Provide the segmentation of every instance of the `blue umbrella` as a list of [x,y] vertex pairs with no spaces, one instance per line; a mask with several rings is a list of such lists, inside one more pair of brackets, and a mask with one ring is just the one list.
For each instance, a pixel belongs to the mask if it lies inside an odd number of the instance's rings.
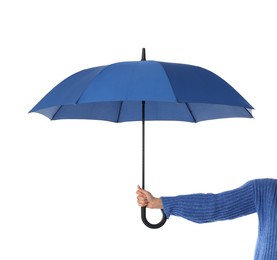
[[[104,66],[94,67],[80,71],[70,76],[61,82],[44,97],[39,102],[30,112],[37,112],[52,120],[65,119],[81,119],[104,120],[113,122],[142,121],[142,140],[143,144],[142,155],[142,188],[145,188],[145,120],[169,120],[195,122],[214,119],[240,117],[249,118],[253,117],[251,112],[253,108],[236,90],[220,77],[207,69],[192,65],[153,61],[146,61],[145,49],[143,48],[141,61],[120,62]],[[143,223],[151,228],[159,228],[165,223],[166,217],[164,213],[161,221],[155,225],[146,220],[146,208],[143,207],[141,213]]]

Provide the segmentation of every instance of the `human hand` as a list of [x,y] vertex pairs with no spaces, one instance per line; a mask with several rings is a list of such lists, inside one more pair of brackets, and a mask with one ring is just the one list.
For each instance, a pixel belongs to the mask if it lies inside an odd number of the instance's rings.
[[138,185],[137,194],[137,202],[140,207],[145,207],[155,209],[162,209],[163,207],[161,199],[159,198],[154,197],[150,192],[143,189]]

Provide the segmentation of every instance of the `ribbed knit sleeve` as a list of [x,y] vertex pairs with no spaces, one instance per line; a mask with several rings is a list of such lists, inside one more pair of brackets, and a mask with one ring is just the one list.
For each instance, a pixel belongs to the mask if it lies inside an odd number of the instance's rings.
[[207,194],[197,194],[183,195],[172,197],[161,197],[164,211],[168,219],[172,215],[182,217],[194,222],[199,223],[204,223],[232,219],[243,216],[251,214],[256,212],[255,200],[254,193],[253,181],[250,181],[242,186],[236,189],[216,194],[209,193]]
[[255,260],[277,260],[277,180],[271,179],[260,179],[254,181],[256,203],[258,216],[259,220],[259,229],[257,243],[256,247]]

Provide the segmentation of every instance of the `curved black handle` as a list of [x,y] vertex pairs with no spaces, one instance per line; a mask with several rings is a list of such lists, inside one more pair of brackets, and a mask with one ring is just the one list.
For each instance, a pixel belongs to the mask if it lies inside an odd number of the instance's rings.
[[146,216],[146,207],[141,207],[141,217],[142,221],[146,226],[150,228],[155,229],[162,227],[165,223],[167,219],[167,218],[163,210],[164,209],[161,209],[162,215],[163,213],[162,219],[159,223],[155,224],[150,223],[147,219]]

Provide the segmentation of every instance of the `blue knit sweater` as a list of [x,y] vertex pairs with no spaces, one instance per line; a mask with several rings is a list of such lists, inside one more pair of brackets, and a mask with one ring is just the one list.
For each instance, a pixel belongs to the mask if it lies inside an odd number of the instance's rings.
[[254,260],[277,260],[277,180],[273,179],[256,179],[248,182],[242,186],[236,189],[216,194],[198,194],[182,195],[174,197],[161,197],[165,213],[168,219],[170,215],[182,217],[197,223],[204,223],[232,219],[251,214],[256,212],[258,214],[259,224],[258,236]]

